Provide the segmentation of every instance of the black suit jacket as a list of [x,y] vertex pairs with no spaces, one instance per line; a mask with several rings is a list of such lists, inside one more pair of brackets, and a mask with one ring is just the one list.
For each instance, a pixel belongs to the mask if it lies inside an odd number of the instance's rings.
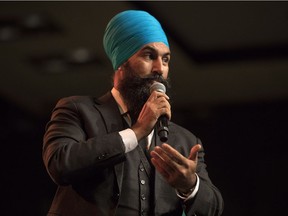
[[[110,92],[98,99],[92,97],[80,96],[75,96],[61,99],[57,104],[47,125],[44,137],[43,150],[43,160],[49,174],[58,187],[48,215],[77,216],[87,216],[98,215],[103,216],[114,215],[117,208],[122,183],[123,171],[123,162],[125,159],[125,149],[121,138],[118,132],[123,129],[123,121],[116,103]],[[205,216],[220,215],[223,209],[223,201],[220,193],[209,178],[204,161],[204,148],[199,153],[197,172],[200,178],[200,187],[196,197],[184,203],[175,193],[175,189],[168,185],[161,175],[156,172],[155,183],[155,215],[177,215],[184,207],[187,215],[201,215]],[[169,139],[168,143],[176,149],[182,154],[188,157],[191,147],[201,141],[187,130],[171,122],[169,123]]]

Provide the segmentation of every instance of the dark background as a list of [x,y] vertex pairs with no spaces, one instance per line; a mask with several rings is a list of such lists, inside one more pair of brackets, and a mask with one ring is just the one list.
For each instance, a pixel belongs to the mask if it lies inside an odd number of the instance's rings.
[[[171,43],[172,52],[171,73],[173,92],[172,99],[173,121],[187,128],[201,138],[206,152],[206,160],[210,177],[222,193],[225,203],[224,216],[254,216],[287,215],[287,189],[285,177],[287,169],[287,145],[288,73],[287,53],[288,35],[288,2],[235,2],[231,3],[217,2],[110,2],[0,2],[0,56],[1,60],[0,103],[1,119],[0,123],[1,163],[1,186],[2,190],[1,215],[27,215],[44,216],[49,209],[56,187],[48,175],[43,164],[41,154],[44,129],[56,101],[62,97],[74,94],[87,94],[100,95],[110,88],[110,78],[113,72],[101,46],[103,30],[108,21],[116,12],[130,8],[147,10],[159,18],[165,28]],[[33,12],[52,19],[52,23],[27,27],[20,21]],[[63,54],[80,45],[95,51],[81,61],[69,58]],[[98,71],[107,71],[103,75]]]

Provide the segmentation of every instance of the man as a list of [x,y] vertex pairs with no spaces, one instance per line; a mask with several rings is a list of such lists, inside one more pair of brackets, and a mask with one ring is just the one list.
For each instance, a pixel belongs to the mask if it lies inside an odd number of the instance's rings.
[[151,85],[156,82],[162,83],[168,87],[168,76],[170,56],[170,51],[167,38],[159,22],[151,15],[143,11],[128,10],[118,14],[108,23],[103,40],[105,50],[112,63],[115,72],[114,77],[114,85],[111,91],[99,98],[76,96],[61,99],[57,104],[46,129],[43,148],[43,159],[48,172],[53,180],[57,183],[58,189],[48,215],[76,216],[109,215],[125,216],[140,215],[168,215],[175,216],[184,214],[208,216],[221,215],[223,208],[223,202],[221,194],[208,177],[204,160],[204,151],[199,139],[183,128],[171,122],[168,123],[169,133],[167,143],[162,143],[157,134],[158,127],[155,126],[161,115],[171,120],[171,109],[168,95],[160,91],[150,91]]

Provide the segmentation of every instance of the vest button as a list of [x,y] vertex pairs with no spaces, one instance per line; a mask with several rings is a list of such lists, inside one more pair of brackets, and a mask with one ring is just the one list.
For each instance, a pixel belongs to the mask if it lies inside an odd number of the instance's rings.
[[141,166],[139,170],[142,172],[144,171],[144,168],[142,167]]
[[141,197],[142,200],[146,200],[146,198],[144,194],[142,194]]
[[144,185],[145,184],[145,180],[141,180],[141,184]]

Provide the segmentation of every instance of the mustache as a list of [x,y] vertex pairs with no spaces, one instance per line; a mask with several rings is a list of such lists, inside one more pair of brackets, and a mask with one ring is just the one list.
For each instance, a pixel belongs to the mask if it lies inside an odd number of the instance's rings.
[[159,74],[150,74],[146,76],[141,78],[141,79],[154,81],[163,82],[164,80],[163,76]]
[[170,88],[171,87],[170,85],[169,78],[165,79],[164,78],[162,75],[158,74],[151,74],[153,75],[148,75],[144,77],[140,78],[141,77],[137,77],[144,83],[150,83],[151,85],[155,82],[159,82],[165,85],[166,88]]

